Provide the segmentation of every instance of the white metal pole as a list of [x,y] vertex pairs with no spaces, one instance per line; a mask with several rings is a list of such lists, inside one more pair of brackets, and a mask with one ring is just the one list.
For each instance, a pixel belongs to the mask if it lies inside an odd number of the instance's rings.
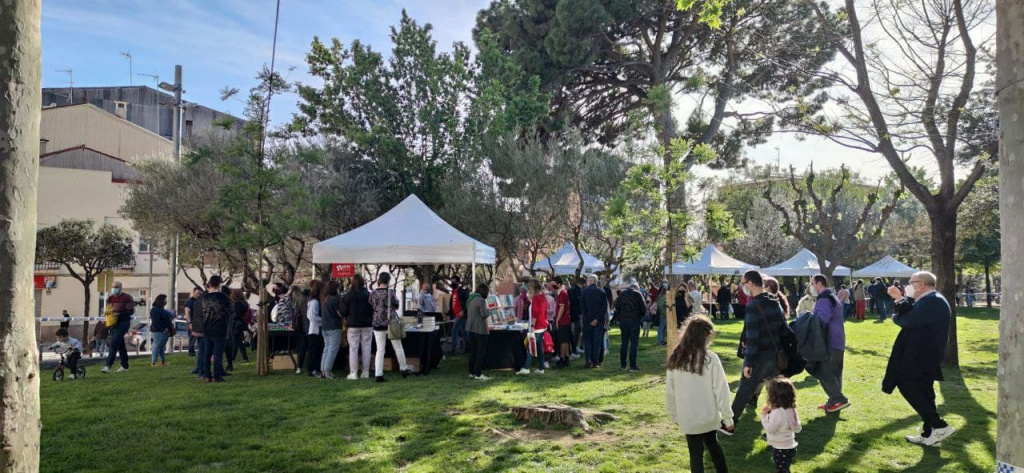
[[[175,162],[180,164],[181,148],[181,118],[182,102],[181,98],[182,92],[182,65],[175,65],[174,100],[174,112],[172,128],[173,138],[173,151]],[[177,285],[179,239],[177,234],[174,235],[171,252],[170,281],[169,297],[172,310],[177,314],[177,296],[176,283]]]
[[472,262],[471,266],[472,270],[471,279],[472,286],[469,291],[475,291],[476,287],[476,264],[475,260],[476,252],[476,245],[474,241],[473,245]]

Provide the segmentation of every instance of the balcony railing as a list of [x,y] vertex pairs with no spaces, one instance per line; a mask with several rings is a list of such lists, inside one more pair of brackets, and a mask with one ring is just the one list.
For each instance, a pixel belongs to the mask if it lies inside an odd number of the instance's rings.
[[57,270],[61,267],[60,263],[50,262],[36,262],[35,265],[35,271]]

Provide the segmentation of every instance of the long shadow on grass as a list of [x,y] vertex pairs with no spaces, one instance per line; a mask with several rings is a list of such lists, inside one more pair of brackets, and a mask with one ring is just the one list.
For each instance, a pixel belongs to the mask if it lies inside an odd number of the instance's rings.
[[[959,431],[955,436],[943,442],[943,450],[951,451],[959,462],[965,466],[971,466],[974,471],[992,471],[993,465],[978,465],[967,450],[968,445],[974,441],[981,441],[986,452],[995,452],[996,447],[995,439],[992,433],[995,429],[995,413],[982,405],[977,401],[960,373],[948,369],[944,375],[945,381],[938,383],[946,404],[939,407],[940,415],[947,414],[956,414],[962,416],[967,423],[962,425],[954,425]],[[995,376],[994,372],[986,375],[991,378]]]
[[[871,452],[873,443],[878,439],[890,433],[906,429],[912,425],[919,419],[915,416],[907,416],[884,426],[853,434],[851,440],[851,446],[839,456],[828,466],[814,470],[818,472],[841,472],[850,471],[850,466],[858,463],[860,458]],[[835,422],[826,417],[826,421]],[[832,424],[833,432],[836,425]],[[817,453],[823,452],[823,447]],[[800,446],[804,445],[803,439]]]

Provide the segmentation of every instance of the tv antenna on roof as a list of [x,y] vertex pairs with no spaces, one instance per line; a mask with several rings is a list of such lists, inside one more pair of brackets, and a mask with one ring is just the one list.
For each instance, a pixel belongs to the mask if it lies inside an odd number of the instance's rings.
[[68,75],[69,90],[68,95],[68,104],[73,104],[73,93],[74,87],[73,74],[73,70],[69,68],[70,69],[57,70],[54,72],[67,73]]

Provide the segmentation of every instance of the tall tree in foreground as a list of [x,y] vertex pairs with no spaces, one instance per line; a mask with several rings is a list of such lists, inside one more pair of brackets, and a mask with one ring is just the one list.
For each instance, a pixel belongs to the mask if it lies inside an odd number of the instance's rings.
[[800,180],[791,165],[788,183],[793,197],[792,201],[786,201],[773,191],[772,179],[768,179],[763,196],[784,219],[783,232],[794,238],[817,256],[819,267],[831,287],[833,273],[838,266],[856,260],[881,234],[886,223],[899,202],[903,192],[902,188],[892,192],[884,192],[881,184],[871,191],[860,193],[858,184],[851,182],[851,172],[843,165],[835,175],[817,175],[812,167]]
[[[804,0],[804,4],[812,8],[824,30],[823,45],[838,48],[841,62],[821,75],[834,85],[836,108],[822,108],[819,113],[803,113],[799,108],[784,107],[786,114],[801,131],[821,136],[846,147],[882,155],[895,172],[904,187],[922,203],[930,219],[932,270],[938,278],[938,289],[949,301],[954,299],[958,209],[983,173],[987,160],[975,155],[969,164],[971,171],[960,180],[956,175],[958,150],[964,146],[959,127],[975,87],[978,46],[973,36],[983,34],[978,30],[991,18],[992,4],[987,0],[939,0],[924,2],[907,2],[900,0],[872,0],[868,6],[847,0],[839,25],[814,0]],[[937,170],[937,188],[916,174],[907,160],[913,157],[927,158]],[[946,364],[959,367],[955,307],[946,352]],[[869,20],[861,20],[860,15],[866,11]]]
[[[90,316],[92,284],[102,272],[130,264],[134,258],[132,247],[133,237],[127,230],[105,223],[97,228],[94,221],[69,219],[39,230],[37,236],[36,261],[41,262],[57,263],[64,266],[72,276],[83,285],[84,295],[84,303],[83,316]],[[83,328],[83,340],[89,340],[89,322],[85,320]],[[107,288],[98,288],[103,293]]]
[[5,472],[33,472],[39,469],[40,429],[38,351],[35,338],[33,278],[35,252],[39,141],[39,128],[41,112],[41,2],[36,0],[6,2],[0,10],[0,134],[0,469]]
[[997,6],[997,70],[996,87],[1000,121],[1000,213],[1014,218],[1001,218],[1002,250],[1002,293],[1013,296],[1004,298],[1000,310],[1000,337],[998,366],[997,441],[996,458],[998,462],[1024,468],[1024,420],[1020,415],[1024,407],[1024,357],[1024,309],[1016,298],[1024,292],[1024,226],[1024,194],[1024,129],[1021,123],[1024,109],[1024,1],[1018,0],[1000,0]]

